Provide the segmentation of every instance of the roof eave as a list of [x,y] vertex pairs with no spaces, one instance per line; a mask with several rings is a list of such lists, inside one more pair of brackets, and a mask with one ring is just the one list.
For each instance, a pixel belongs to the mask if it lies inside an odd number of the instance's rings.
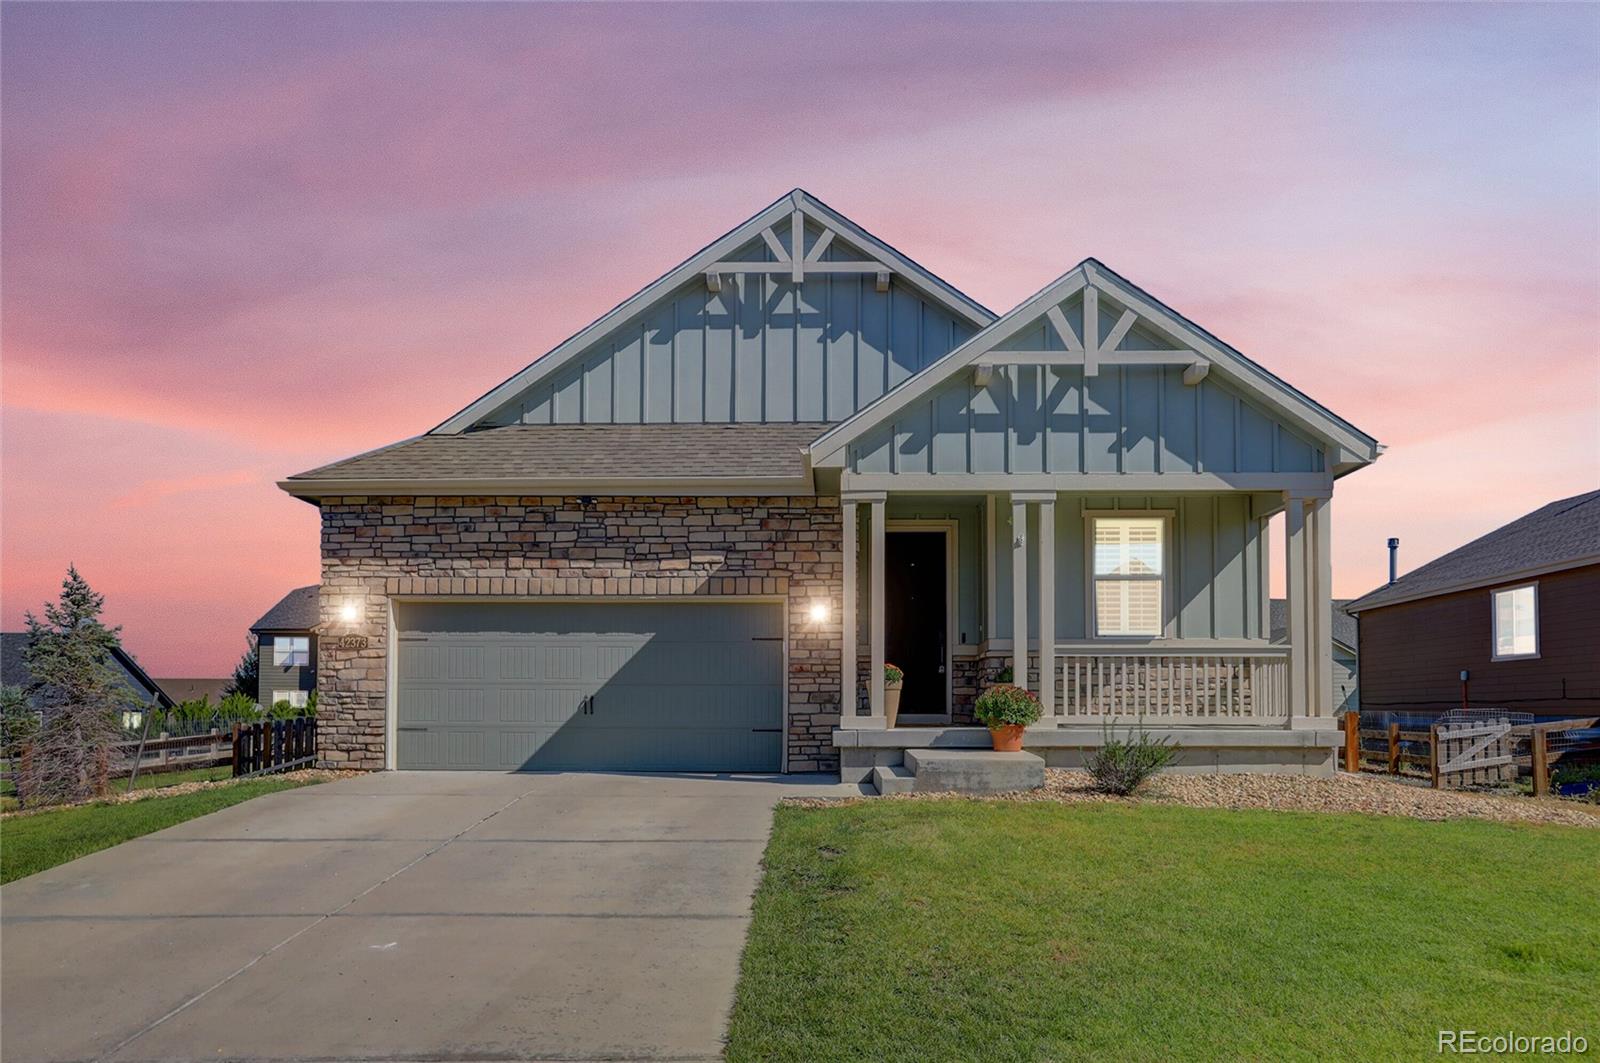
[[1368,602],[1367,598],[1373,598],[1383,593],[1388,587],[1380,588],[1347,604],[1344,609],[1352,614],[1395,605],[1508,584],[1578,568],[1600,564],[1600,554],[1593,554],[1558,562],[1497,574],[1487,578],[1465,580]]
[[331,497],[387,496],[580,496],[585,495],[630,496],[807,496],[816,493],[810,471],[799,474],[738,476],[540,478],[536,477],[329,478],[280,480],[276,486],[295,497],[312,502]]

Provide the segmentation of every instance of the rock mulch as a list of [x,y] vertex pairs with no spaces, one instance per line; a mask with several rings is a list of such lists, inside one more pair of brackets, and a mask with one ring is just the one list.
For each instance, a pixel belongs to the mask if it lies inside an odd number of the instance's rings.
[[[1374,775],[1353,775],[1342,772],[1331,778],[1276,774],[1165,774],[1156,776],[1133,798],[1118,797],[1093,790],[1088,772],[1047,768],[1045,786],[1040,790],[983,798],[954,794],[908,794],[874,798],[848,798],[849,804],[859,800],[994,800],[1074,803],[1177,804],[1201,808],[1360,813],[1434,820],[1470,818],[1506,822],[1554,824],[1600,829],[1600,805],[1571,801],[1425,788]],[[840,803],[833,799],[793,799],[785,803],[809,807],[826,807]]]
[[[53,805],[40,808],[15,810],[0,815],[0,819],[53,811],[95,803],[124,803],[159,797],[170,797],[205,790],[228,787],[264,778],[289,779],[305,783],[324,782],[368,774],[361,771],[321,769],[304,769],[248,779],[225,779],[209,781],[191,781],[170,786],[138,789],[130,793],[118,790],[116,779],[112,784],[112,792],[103,798],[71,805]],[[127,786],[124,779],[120,785]]]

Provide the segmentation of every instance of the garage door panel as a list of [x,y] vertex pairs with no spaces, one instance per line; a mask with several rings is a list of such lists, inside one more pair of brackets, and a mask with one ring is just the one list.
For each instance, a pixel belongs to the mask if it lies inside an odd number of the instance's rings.
[[776,770],[782,762],[782,608],[771,604],[609,603],[491,604],[402,603],[400,609],[397,763],[402,767],[579,770]]

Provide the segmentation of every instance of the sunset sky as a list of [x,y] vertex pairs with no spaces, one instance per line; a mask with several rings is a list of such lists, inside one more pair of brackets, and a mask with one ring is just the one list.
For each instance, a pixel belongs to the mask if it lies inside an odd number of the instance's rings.
[[0,11],[3,402],[0,591],[6,630],[55,592],[70,561],[103,593],[128,647],[154,675],[225,675],[239,655],[247,626],[288,588],[318,580],[317,512],[273,486],[282,476],[426,430],[786,190],[800,185],[999,312],[1089,254],[1095,256],[1387,444],[1381,462],[1341,482],[1335,498],[1335,593],[1355,596],[1382,581],[1389,534],[1410,568],[1547,501],[1600,486],[1600,6],[567,6],[7,4]]

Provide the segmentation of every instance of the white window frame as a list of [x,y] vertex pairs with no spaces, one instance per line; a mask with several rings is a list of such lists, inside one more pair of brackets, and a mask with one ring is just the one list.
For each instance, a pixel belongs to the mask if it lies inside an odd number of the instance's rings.
[[[1540,655],[1540,622],[1538,582],[1532,581],[1511,586],[1495,588],[1490,591],[1489,600],[1491,616],[1491,662],[1538,659]],[[1531,652],[1506,654],[1499,653],[1500,638],[1498,601],[1500,594],[1510,594],[1527,589],[1532,592],[1533,648]]]
[[271,703],[266,707],[271,708],[281,701],[286,701],[294,708],[304,708],[308,702],[308,694],[305,690],[273,690]]
[[[275,635],[273,639],[273,664],[279,667],[309,667],[311,662],[310,653],[310,636],[297,636]],[[303,651],[294,645],[301,642],[305,643]],[[286,652],[283,647],[286,642],[291,648]],[[303,653],[303,659],[297,661],[293,659]]]
[[[1173,590],[1172,585],[1174,549],[1173,536],[1175,512],[1169,510],[1084,510],[1085,578],[1085,608],[1086,628],[1092,640],[1122,643],[1147,642],[1171,637],[1173,618]],[[1102,579],[1123,581],[1130,577],[1097,577],[1095,570],[1094,548],[1095,544],[1095,522],[1101,519],[1143,519],[1159,521],[1161,526],[1161,547],[1162,571],[1158,577],[1144,577],[1147,581],[1160,583],[1160,630],[1155,634],[1103,634],[1099,632],[1096,596],[1097,583]]]

